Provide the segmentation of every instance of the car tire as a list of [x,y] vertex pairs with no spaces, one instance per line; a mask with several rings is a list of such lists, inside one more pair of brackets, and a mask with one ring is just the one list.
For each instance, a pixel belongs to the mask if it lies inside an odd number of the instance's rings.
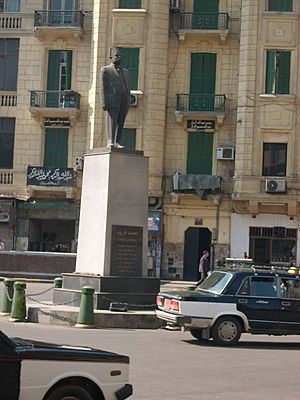
[[206,342],[210,339],[206,339],[202,338],[202,329],[190,329],[190,332],[192,336],[196,339],[201,342]]
[[236,318],[229,316],[227,317],[222,317],[217,320],[212,329],[212,336],[215,342],[220,345],[228,346],[232,346],[238,343],[242,332],[241,324]]
[[46,400],[93,400],[93,398],[91,394],[84,388],[76,385],[65,385],[57,388],[46,397]]

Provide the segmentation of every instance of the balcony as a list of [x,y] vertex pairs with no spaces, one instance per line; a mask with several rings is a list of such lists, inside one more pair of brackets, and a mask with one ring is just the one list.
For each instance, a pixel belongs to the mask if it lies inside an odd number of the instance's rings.
[[186,194],[196,194],[203,199],[208,195],[219,195],[221,190],[221,177],[217,176],[202,174],[182,174],[177,171],[172,178],[172,190],[177,193]]
[[181,123],[183,118],[183,117],[202,118],[212,118],[216,119],[218,124],[222,123],[225,116],[225,108],[226,96],[223,94],[177,94],[175,115],[176,115],[177,122]]
[[74,91],[54,91],[51,90],[47,91],[30,91],[30,111],[35,118],[52,117],[68,118],[71,120],[79,116],[80,112],[80,94]]
[[84,19],[84,15],[82,11],[69,11],[53,10],[51,11],[35,11],[34,18],[34,30],[38,37],[42,40],[46,39],[63,38],[65,39],[70,37],[78,40],[82,40],[83,32]]
[[225,41],[227,38],[229,30],[229,15],[226,13],[180,13],[179,28],[179,40],[185,40],[186,35],[210,35],[219,36],[221,41]]

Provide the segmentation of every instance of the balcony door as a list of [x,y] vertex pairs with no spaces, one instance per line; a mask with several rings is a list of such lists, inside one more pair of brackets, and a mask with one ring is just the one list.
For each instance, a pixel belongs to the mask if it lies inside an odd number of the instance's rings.
[[218,29],[218,22],[219,4],[219,0],[194,0],[193,18],[192,23],[192,29],[201,29],[205,30],[210,29]]
[[214,111],[215,107],[215,92],[216,70],[216,65],[217,55],[213,53],[191,53],[190,90],[189,111]]
[[64,93],[58,93],[71,89],[72,67],[72,51],[64,51],[50,50],[48,54],[48,66],[47,89],[47,107],[63,107],[64,99]]
[[195,132],[189,132],[188,135],[188,143],[187,166],[187,174],[199,174],[212,175],[212,166],[213,144],[213,133]]
[[48,0],[48,10],[51,11],[50,16],[51,21],[51,25],[57,25],[61,26],[70,25],[74,23],[74,15],[75,15],[74,11],[78,10],[79,3],[78,0]]

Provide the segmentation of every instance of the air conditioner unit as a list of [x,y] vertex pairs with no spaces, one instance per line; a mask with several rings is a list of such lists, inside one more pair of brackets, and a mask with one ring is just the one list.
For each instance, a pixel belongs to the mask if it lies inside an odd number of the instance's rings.
[[81,156],[76,156],[76,160],[75,161],[76,165],[76,169],[78,170],[82,170],[83,168],[83,157]]
[[138,95],[136,94],[131,94],[130,97],[130,107],[137,107],[138,105]]
[[270,179],[266,179],[265,186],[265,192],[270,193],[285,193],[286,191],[286,181],[285,179],[271,178]]
[[180,10],[180,0],[170,0],[170,11],[175,12],[179,12]]
[[234,160],[235,151],[234,147],[230,146],[232,147],[217,147],[217,151],[216,156],[217,156],[217,160]]

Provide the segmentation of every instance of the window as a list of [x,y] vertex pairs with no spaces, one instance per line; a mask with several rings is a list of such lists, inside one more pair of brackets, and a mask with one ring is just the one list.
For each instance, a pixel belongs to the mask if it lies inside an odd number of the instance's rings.
[[11,12],[20,12],[20,0],[0,0],[0,12],[8,13]]
[[126,147],[127,149],[134,150],[136,145],[136,129],[131,129],[125,128],[122,130],[121,141],[120,139],[120,144]]
[[286,176],[287,151],[287,143],[263,143],[263,163],[262,176]]
[[121,58],[121,65],[125,68],[129,70],[130,78],[130,89],[133,90],[137,90],[138,88],[139,63],[139,48],[118,48],[120,52]]
[[266,93],[273,94],[290,94],[290,70],[291,52],[289,51],[268,50],[267,53],[266,78]]
[[202,174],[211,175],[212,173],[213,140],[214,136],[212,133],[195,132],[191,133],[191,131],[188,135],[188,143],[187,166],[187,174]]
[[296,299],[300,300],[300,283],[299,279],[294,279],[282,278],[280,286],[280,296],[284,298],[295,299]]
[[13,169],[13,160],[14,144],[15,122],[15,118],[0,118],[0,169]]
[[45,135],[44,163],[44,167],[54,168],[55,167],[66,168],[68,165],[68,138],[69,130],[66,128],[46,128]]
[[250,245],[249,249],[251,258],[257,263],[261,265],[267,265],[271,262],[288,262],[290,257],[297,255],[297,229],[288,228],[276,226],[274,227],[267,227],[250,227],[249,231]]
[[275,11],[288,12],[292,12],[293,10],[293,0],[269,0],[268,5],[268,11]]
[[270,277],[248,277],[244,282],[241,288],[238,293],[238,295],[250,296],[269,297],[277,297],[277,293],[276,278]]
[[16,91],[17,87],[18,58],[19,52],[19,39],[0,39],[0,90]]
[[59,107],[63,103],[64,99],[64,95],[57,92],[61,91],[70,90],[71,88],[72,74],[72,51],[69,50],[65,51],[50,50],[48,57],[48,66],[47,87],[47,91],[49,91],[47,94],[47,107]]
[[119,8],[128,9],[137,9],[141,8],[141,0],[119,0]]

